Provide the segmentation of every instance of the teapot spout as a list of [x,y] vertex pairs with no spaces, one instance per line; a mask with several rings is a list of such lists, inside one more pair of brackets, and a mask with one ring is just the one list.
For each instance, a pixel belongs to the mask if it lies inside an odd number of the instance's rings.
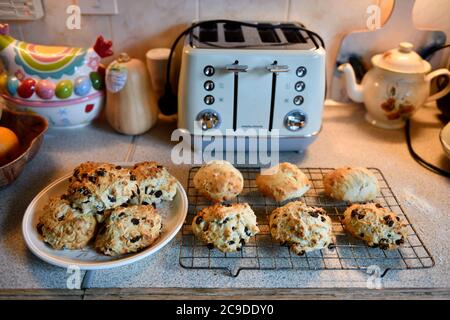
[[344,73],[344,75],[346,82],[346,89],[347,93],[351,100],[355,101],[356,102],[363,102],[363,89],[361,85],[356,82],[356,79],[354,71],[350,63],[346,63],[339,66],[338,70]]

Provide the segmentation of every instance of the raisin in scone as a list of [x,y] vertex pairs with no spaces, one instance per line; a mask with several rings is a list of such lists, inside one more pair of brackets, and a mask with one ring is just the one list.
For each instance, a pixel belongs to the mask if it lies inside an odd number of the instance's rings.
[[38,231],[47,243],[55,249],[80,249],[86,246],[94,236],[97,222],[92,214],[85,214],[77,209],[72,208],[67,200],[59,198],[52,198],[44,208],[43,213],[40,217],[37,227]]
[[176,179],[170,174],[166,168],[155,162],[143,162],[137,164],[132,168],[131,172],[136,178],[138,189],[138,197],[132,200],[131,203],[150,204],[157,204],[163,201],[172,201],[176,194]]
[[194,218],[192,222],[192,230],[196,237],[210,246],[214,246],[223,252],[232,252],[241,250],[242,246],[249,242],[250,238],[259,232],[257,225],[256,217],[253,211],[247,203],[236,203],[235,204],[223,205],[218,204],[202,209]]
[[162,225],[160,216],[152,205],[131,205],[126,207],[121,207],[114,209],[109,213],[108,217],[100,228],[95,243],[95,248],[106,255],[115,256],[123,254],[136,252],[149,246],[159,237]]
[[407,236],[406,225],[396,214],[378,204],[372,203],[365,204],[354,204],[348,207],[344,213],[343,223],[347,232],[351,234],[355,237],[364,240],[370,247],[378,247],[384,250],[389,249],[394,249],[403,244]]
[[85,162],[74,169],[73,177],[71,177],[67,195],[67,199],[71,202],[73,207],[78,208],[85,213],[94,213],[99,222],[103,222],[104,218],[104,211],[115,208],[138,196],[136,177],[128,169],[105,163]]
[[198,192],[213,201],[217,202],[221,202],[234,199],[237,195],[241,193],[243,189],[244,181],[242,174],[230,163],[226,161],[214,160],[202,166],[194,176],[194,185]]
[[279,202],[286,201],[286,200],[300,197],[310,189],[311,183],[305,174],[295,165],[286,162],[270,168],[262,172],[262,174],[258,175],[256,179],[256,184],[261,193]]
[[343,167],[335,170],[325,175],[323,181],[325,192],[327,195],[335,199],[352,202],[364,202],[372,200],[376,198],[380,191],[377,179],[373,173],[366,168],[354,167]]
[[332,223],[330,218],[326,213],[324,209],[316,207],[311,207],[300,201],[294,201],[276,209],[271,213],[269,221],[271,235],[276,240],[283,244],[289,245],[291,250],[298,255],[302,255],[306,252],[325,248],[333,242],[332,231]]

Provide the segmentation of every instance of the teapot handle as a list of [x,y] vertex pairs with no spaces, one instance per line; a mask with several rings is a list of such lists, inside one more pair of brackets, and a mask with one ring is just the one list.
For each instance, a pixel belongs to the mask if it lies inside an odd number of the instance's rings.
[[450,71],[444,68],[441,68],[430,73],[425,76],[426,81],[430,83],[432,79],[438,76],[444,75],[448,77],[449,79],[448,83],[447,83],[446,87],[445,87],[436,93],[428,97],[427,101],[425,102],[430,102],[438,99],[443,97],[449,93],[450,91]]

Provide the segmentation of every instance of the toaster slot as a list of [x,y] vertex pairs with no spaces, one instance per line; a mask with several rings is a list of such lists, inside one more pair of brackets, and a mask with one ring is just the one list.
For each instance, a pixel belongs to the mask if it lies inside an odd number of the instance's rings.
[[[303,37],[299,30],[297,30],[289,28],[285,28],[281,27],[281,30],[288,43],[306,43],[306,39]],[[282,26],[291,27],[295,27],[295,25],[291,24],[287,24],[289,25],[284,25]]]
[[233,117],[232,115],[233,121],[233,129],[235,132],[237,128],[237,124],[238,102],[238,89],[239,73],[242,72],[247,72],[248,66],[244,65],[239,65],[239,61],[237,59],[233,64],[226,66],[227,70],[234,73],[233,86]]
[[237,127],[237,117],[238,109],[237,111],[238,105],[238,82],[239,76],[237,72],[235,72],[234,75],[234,89],[233,108],[233,130],[236,131]]
[[[272,72],[272,83],[271,94],[270,107],[270,111],[269,126],[268,130],[271,131],[273,127],[273,121],[275,104],[276,84],[277,77],[277,73],[276,72]],[[277,61],[273,61],[273,66],[275,66],[277,65]]]
[[218,32],[217,23],[206,23],[200,26],[199,37],[199,41],[204,42],[217,42],[218,40]]
[[257,30],[260,38],[263,43],[280,43],[280,40],[274,29],[273,29],[269,27],[271,25],[263,24],[259,24]]
[[234,60],[236,61],[232,64],[226,66],[226,70],[230,72],[233,72],[234,76],[233,93],[233,116],[232,114],[233,122],[233,130],[236,131],[238,125],[237,121],[238,117],[238,105],[239,101],[238,97],[239,79],[239,73],[246,73],[248,69],[248,65],[240,65],[238,60]]
[[271,94],[270,107],[270,111],[269,126],[268,130],[271,131],[273,127],[273,122],[275,103],[276,84],[277,75],[278,74],[274,73],[272,75],[272,87]]
[[225,41],[228,42],[244,42],[244,38],[241,24],[237,23],[227,23],[223,24],[224,30]]

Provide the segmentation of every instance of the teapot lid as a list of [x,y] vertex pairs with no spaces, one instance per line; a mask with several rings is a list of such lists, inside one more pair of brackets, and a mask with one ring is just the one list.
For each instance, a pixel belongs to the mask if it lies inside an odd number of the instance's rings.
[[372,61],[373,65],[389,71],[401,73],[428,73],[431,69],[431,65],[425,60],[420,57],[416,52],[412,50],[413,46],[410,42],[401,42],[398,48],[393,49],[389,50],[382,54],[379,54],[372,57]]

